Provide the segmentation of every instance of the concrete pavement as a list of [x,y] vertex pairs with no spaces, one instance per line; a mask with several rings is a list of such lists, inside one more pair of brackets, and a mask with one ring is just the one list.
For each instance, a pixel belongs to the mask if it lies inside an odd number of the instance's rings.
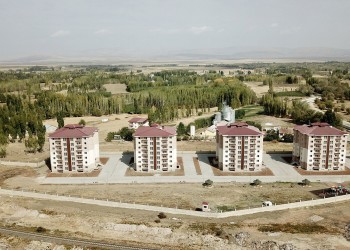
[[[180,183],[184,182],[193,183],[202,183],[209,178],[215,182],[235,182],[250,183],[257,178],[263,182],[299,182],[306,178],[313,182],[336,182],[340,183],[346,181],[350,181],[350,175],[311,175],[305,176],[301,175],[282,159],[282,154],[263,154],[263,160],[265,164],[274,174],[274,176],[215,176],[209,164],[208,157],[212,154],[195,154],[193,151],[188,153],[182,153],[177,155],[183,159],[185,176],[124,176],[132,155],[119,153],[109,154],[102,153],[101,155],[104,156],[109,157],[109,160],[103,168],[99,176],[97,177],[41,177],[37,179],[39,183],[46,184],[102,184],[133,183]],[[202,175],[197,175],[194,165],[193,157],[198,157],[202,173]],[[348,158],[347,166],[350,163]]]

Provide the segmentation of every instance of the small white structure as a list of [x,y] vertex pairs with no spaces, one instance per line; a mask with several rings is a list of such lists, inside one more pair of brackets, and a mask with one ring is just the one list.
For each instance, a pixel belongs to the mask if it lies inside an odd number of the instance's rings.
[[52,133],[56,131],[57,129],[57,127],[49,124],[45,124],[44,127],[45,125],[46,133]]
[[129,123],[129,128],[136,129],[140,127],[141,126],[149,126],[149,122],[147,118],[136,117],[134,118],[133,118],[128,121]]
[[190,135],[191,137],[195,136],[195,127],[196,126],[192,125],[190,127]]
[[272,130],[276,131],[276,132],[280,130],[281,127],[268,122],[268,123],[263,124],[262,127],[262,131],[265,132]]
[[208,202],[202,202],[202,211],[205,212],[209,212],[210,210]]
[[262,204],[262,206],[266,207],[271,206],[273,205],[271,201],[264,201]]

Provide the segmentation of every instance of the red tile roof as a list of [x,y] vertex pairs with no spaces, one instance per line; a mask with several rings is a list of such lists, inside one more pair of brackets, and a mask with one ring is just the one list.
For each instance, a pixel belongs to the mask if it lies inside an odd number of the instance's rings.
[[142,126],[144,127],[139,127],[134,134],[134,137],[169,137],[176,136],[176,129],[175,127],[165,126],[153,126],[147,127],[149,126]]
[[147,120],[149,119],[145,118],[136,117],[131,119],[127,122],[132,123],[143,123],[149,121]]
[[89,137],[93,135],[94,133],[98,131],[98,129],[93,127],[87,127],[77,124],[70,124],[66,125],[62,128],[56,130],[56,131],[49,135],[49,138],[76,138]]
[[237,136],[257,136],[262,135],[262,134],[259,129],[253,126],[251,126],[244,122],[237,122],[235,123],[230,124],[223,126],[219,126],[218,125],[217,130],[220,135]]
[[310,125],[305,125],[307,124],[302,125],[298,125],[294,127],[294,130],[296,130],[303,134],[321,136],[328,136],[326,135],[335,136],[339,136],[344,135],[349,133],[347,133],[342,131],[329,125],[328,123],[313,123]]

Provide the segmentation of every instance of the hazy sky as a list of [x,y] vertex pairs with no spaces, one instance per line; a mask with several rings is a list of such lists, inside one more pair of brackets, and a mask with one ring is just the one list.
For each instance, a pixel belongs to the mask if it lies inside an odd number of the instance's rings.
[[325,47],[350,49],[350,0],[171,0],[28,0],[0,0],[0,59],[12,58],[33,55],[62,55],[92,53],[114,50],[120,52],[141,52],[145,51],[161,53],[169,51],[177,51],[208,48],[222,48],[236,46],[246,46],[270,48],[275,47]]

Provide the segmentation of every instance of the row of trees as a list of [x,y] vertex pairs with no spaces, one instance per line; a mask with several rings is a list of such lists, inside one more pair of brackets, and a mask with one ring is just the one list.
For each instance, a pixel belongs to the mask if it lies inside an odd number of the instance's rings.
[[9,142],[14,142],[18,140],[22,142],[24,139],[26,148],[31,152],[42,151],[45,141],[45,128],[42,123],[43,119],[43,116],[40,110],[39,110],[32,104],[19,96],[11,95],[6,95],[6,104],[0,107],[0,144],[3,158],[6,154],[4,154],[4,150],[6,146]]
[[224,84],[224,85],[204,87],[193,86],[189,87],[182,86],[170,88],[163,87],[150,90],[141,91],[136,93],[120,95],[108,97],[102,96],[96,93],[80,94],[76,93],[65,96],[49,91],[43,92],[37,95],[37,100],[35,104],[38,108],[43,110],[46,118],[50,118],[55,117],[58,113],[62,113],[66,116],[73,116],[94,115],[98,116],[106,114],[131,113],[148,113],[149,119],[153,122],[164,122],[173,120],[182,117],[187,117],[197,112],[208,110],[209,108],[219,106],[223,101],[227,101],[234,108],[254,103],[256,100],[256,96],[254,92],[243,84]]

